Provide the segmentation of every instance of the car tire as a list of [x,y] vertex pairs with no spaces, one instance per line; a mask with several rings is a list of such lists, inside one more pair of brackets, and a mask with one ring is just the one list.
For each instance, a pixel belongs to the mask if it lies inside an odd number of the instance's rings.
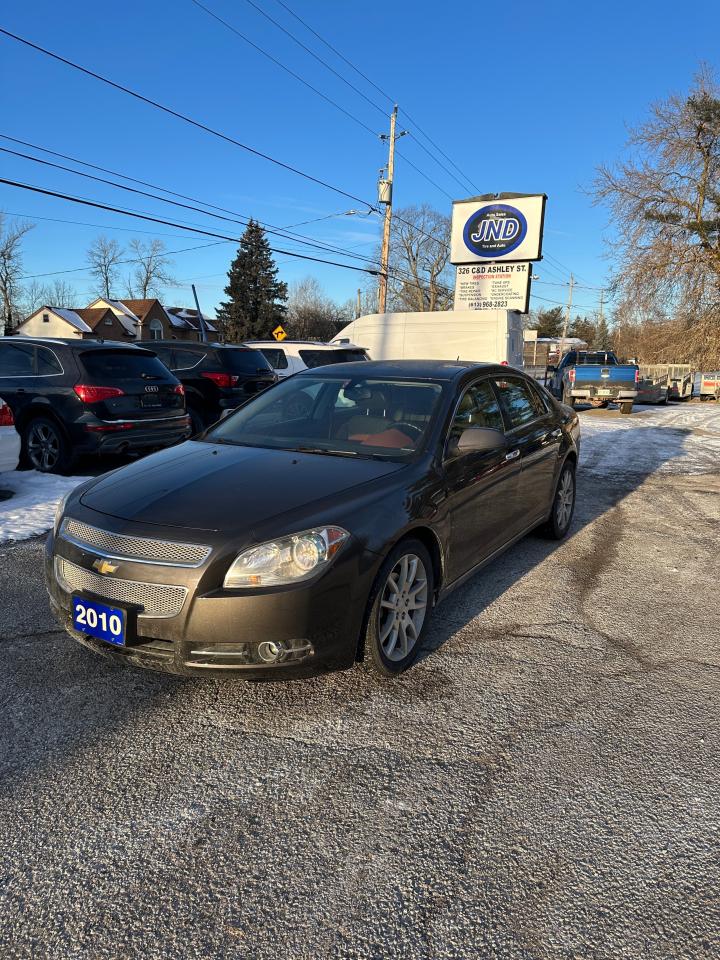
[[576,479],[575,466],[572,461],[566,461],[561,470],[557,483],[550,516],[541,530],[549,539],[560,540],[566,536],[571,525],[574,512],[576,492]]
[[40,416],[32,418],[24,427],[22,431],[22,458],[29,468],[45,473],[61,473],[69,469],[74,459],[70,444],[64,432],[57,422],[49,418]]
[[374,671],[385,677],[393,677],[407,669],[416,659],[420,651],[423,637],[431,619],[434,603],[434,576],[432,560],[427,549],[419,540],[409,539],[400,542],[390,553],[381,567],[369,597],[364,640],[364,660]]
[[631,415],[633,407],[633,402],[622,402],[618,405],[620,405],[620,413],[623,415]]

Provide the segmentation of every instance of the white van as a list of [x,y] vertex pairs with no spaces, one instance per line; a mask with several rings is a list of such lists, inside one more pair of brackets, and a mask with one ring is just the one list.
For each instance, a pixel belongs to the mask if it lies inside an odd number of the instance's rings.
[[521,368],[523,364],[523,315],[516,311],[493,310],[489,311],[456,311],[371,314],[359,318],[347,325],[333,340],[334,345],[363,344],[372,360],[403,359],[436,359],[478,361],[501,363]]
[[260,351],[278,376],[284,378],[306,369],[330,364],[369,360],[366,350],[351,343],[325,343],[310,341],[294,341],[286,340],[281,342],[271,341],[245,341],[245,345]]

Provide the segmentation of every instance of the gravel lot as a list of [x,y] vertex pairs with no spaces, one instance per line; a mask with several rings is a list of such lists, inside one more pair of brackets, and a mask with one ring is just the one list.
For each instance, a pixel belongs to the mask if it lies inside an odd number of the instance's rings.
[[396,682],[379,681],[361,669],[301,682],[278,684],[173,679],[126,669],[98,658],[56,630],[45,601],[38,539],[0,548],[0,701],[4,726],[0,749],[0,954],[7,958],[309,958],[708,958],[720,956],[720,599],[720,407],[698,403],[639,409],[630,419],[605,410],[581,413],[586,438],[573,536],[559,546],[530,536],[439,607],[425,658]]

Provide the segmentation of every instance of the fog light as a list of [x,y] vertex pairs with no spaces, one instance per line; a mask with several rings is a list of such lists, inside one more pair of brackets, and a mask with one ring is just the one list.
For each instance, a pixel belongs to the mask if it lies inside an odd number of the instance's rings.
[[285,655],[287,651],[285,645],[280,642],[265,641],[259,644],[258,649],[258,655],[261,660],[266,663],[274,663],[280,661]]

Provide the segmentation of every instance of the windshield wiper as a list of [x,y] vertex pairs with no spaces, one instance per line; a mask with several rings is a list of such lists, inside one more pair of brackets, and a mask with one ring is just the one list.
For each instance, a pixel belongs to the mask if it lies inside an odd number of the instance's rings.
[[347,450],[338,450],[329,448],[305,446],[300,446],[302,447],[293,448],[298,452],[314,454],[326,454],[331,456],[352,457],[358,456],[357,451]]

